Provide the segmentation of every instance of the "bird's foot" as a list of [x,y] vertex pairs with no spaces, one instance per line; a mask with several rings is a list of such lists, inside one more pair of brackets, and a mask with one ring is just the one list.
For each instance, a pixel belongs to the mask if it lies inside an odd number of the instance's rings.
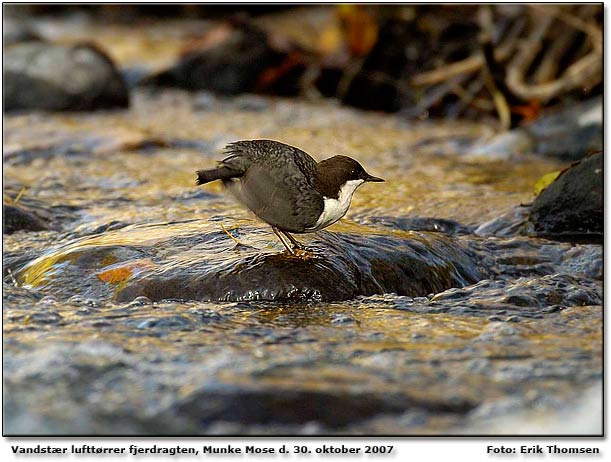
[[306,259],[315,258],[316,255],[315,255],[313,251],[309,250],[302,246],[301,248],[295,249],[294,250],[294,256],[295,256],[302,259]]
[[311,250],[306,249],[308,248],[303,247],[301,248],[287,248],[282,252],[287,256],[293,258],[298,258],[303,260],[306,259],[316,258],[316,254]]
[[304,245],[297,243],[293,243],[292,247],[293,251],[297,252],[298,251],[307,251],[307,249]]
[[310,251],[303,245],[299,242],[289,233],[278,229],[274,227],[272,227],[273,232],[275,233],[285,248],[287,253],[293,257],[303,258],[310,258],[314,257],[314,253]]

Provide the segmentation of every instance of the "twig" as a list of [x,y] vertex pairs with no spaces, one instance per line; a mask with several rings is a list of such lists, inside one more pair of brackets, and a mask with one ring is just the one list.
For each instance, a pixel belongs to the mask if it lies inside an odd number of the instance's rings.
[[449,114],[453,117],[458,117],[465,109],[470,107],[475,109],[476,111],[488,113],[495,109],[494,105],[487,99],[477,97],[477,94],[481,91],[484,86],[484,76],[479,75],[474,79],[472,80],[466,88],[459,84],[451,85],[452,91],[460,100],[454,108],[450,110]]
[[13,203],[17,204],[16,203],[18,202],[25,192],[27,188],[25,187],[27,186],[23,186],[17,196],[14,200]]
[[480,20],[482,51],[485,59],[486,71],[483,76],[486,87],[491,94],[502,128],[507,129],[511,128],[511,112],[509,102],[515,98],[505,84],[505,68],[496,61],[494,54],[494,46],[492,40],[494,26],[492,12],[490,6],[484,6],[481,11]]
[[601,56],[595,50],[568,67],[564,74],[559,78],[551,82],[535,85],[530,85],[524,82],[524,76],[516,72],[512,72],[508,73],[507,84],[515,94],[526,100],[535,99],[545,102],[560,94],[581,86],[585,82],[596,82],[602,80],[602,63]]
[[541,60],[541,63],[535,72],[533,77],[533,81],[538,84],[547,82],[553,79],[558,74],[558,70],[562,56],[566,53],[570,46],[577,36],[577,32],[572,29],[567,31],[564,26],[561,31],[553,40],[551,44]]
[[[538,84],[547,82],[558,75],[558,69],[562,58],[573,42],[578,39],[578,34],[581,32],[588,34],[588,28],[593,48],[601,47],[602,37],[599,30],[593,25],[586,22],[594,17],[600,9],[595,5],[586,5],[577,7],[572,16],[569,9],[566,13],[558,11],[556,8],[548,5],[549,9],[541,8],[537,5],[529,5],[542,12],[556,15],[558,19],[563,20],[561,24],[556,25],[557,32],[554,37],[548,50],[543,57],[540,65],[535,73],[533,81]],[[589,43],[583,42],[581,48],[575,55],[576,58],[587,54],[590,50]],[[569,20],[569,24],[574,26],[569,30],[565,27],[567,17],[571,17],[574,21]]]
[[[417,74],[411,78],[410,83],[415,86],[428,86],[439,83],[461,74],[470,74],[476,72],[484,66],[485,62],[484,55],[479,52],[478,53],[458,62],[441,66],[431,71],[424,72]],[[515,45],[525,25],[525,21],[516,21],[516,22],[501,45],[495,51],[495,58],[498,62],[502,62],[509,58],[514,51]]]
[[239,240],[229,233],[227,229],[225,227],[221,221],[220,223],[219,223],[222,230],[235,242],[237,246],[243,246],[243,244],[239,242]]
[[461,84],[453,84],[451,81],[449,84],[452,91],[461,101],[466,106],[471,106],[479,110],[487,112],[494,110],[494,105],[489,102],[488,100],[476,97],[477,93],[481,90],[484,84],[482,79],[478,78],[472,82],[465,90]]
[[417,105],[410,113],[420,114],[429,110],[436,103],[442,100],[445,96],[453,91],[452,86],[461,85],[469,76],[464,74],[455,77],[448,82],[444,82],[429,89],[429,91],[419,100]]
[[[537,27],[533,30],[531,32],[528,37],[519,44],[519,53],[513,58],[508,67],[508,80],[512,78],[512,77],[523,76],[532,62],[539,52],[542,46],[543,40],[553,20],[554,19],[546,15],[541,21],[536,23]],[[533,18],[533,22],[536,22],[536,18]]]
[[[576,29],[581,31],[590,37],[593,46],[598,52],[602,52],[602,32],[594,23],[589,23],[580,17],[571,14],[551,5],[541,5],[531,4],[530,7],[547,15],[550,15],[560,20]],[[589,5],[593,8],[587,8],[588,4],[581,8],[586,9],[586,13],[595,14],[596,12],[594,8],[600,8],[600,6],[594,5]]]

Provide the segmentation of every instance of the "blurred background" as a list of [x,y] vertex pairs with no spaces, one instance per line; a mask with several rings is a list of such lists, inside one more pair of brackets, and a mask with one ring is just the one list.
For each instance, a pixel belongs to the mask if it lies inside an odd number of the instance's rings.
[[[96,44],[115,63],[126,85],[171,86],[194,90],[206,90],[223,95],[255,93],[308,98],[336,98],[340,103],[362,109],[402,113],[409,117],[494,119],[506,129],[537,118],[543,109],[568,101],[578,101],[602,93],[602,5],[408,5],[404,6],[358,5],[299,6],[281,5],[5,5],[4,10],[4,46],[35,40],[69,44],[84,42]],[[18,108],[30,104],[11,94],[10,81],[5,93],[5,109]],[[69,105],[67,101],[46,102],[37,98],[36,105]],[[116,90],[111,98],[118,104],[127,101]]]

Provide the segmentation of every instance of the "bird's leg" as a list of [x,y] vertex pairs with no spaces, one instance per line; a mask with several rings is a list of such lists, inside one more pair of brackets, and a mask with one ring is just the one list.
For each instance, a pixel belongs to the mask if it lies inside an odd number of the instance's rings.
[[292,247],[286,242],[286,238],[281,231],[277,228],[273,226],[272,227],[273,231],[288,251],[293,255],[295,255],[295,253]]
[[293,249],[304,250],[305,248],[302,244],[297,241],[290,233],[283,231],[279,231],[284,235],[290,240],[293,245]]

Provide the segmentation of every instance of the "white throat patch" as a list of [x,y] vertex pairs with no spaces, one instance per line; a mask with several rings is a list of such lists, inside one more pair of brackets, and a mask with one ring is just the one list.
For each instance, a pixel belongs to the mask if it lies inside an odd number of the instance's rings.
[[324,197],[324,209],[317,222],[311,229],[313,231],[317,231],[326,227],[336,222],[345,215],[350,205],[352,197],[355,191],[365,180],[359,179],[357,180],[349,180],[341,188],[337,199]]

